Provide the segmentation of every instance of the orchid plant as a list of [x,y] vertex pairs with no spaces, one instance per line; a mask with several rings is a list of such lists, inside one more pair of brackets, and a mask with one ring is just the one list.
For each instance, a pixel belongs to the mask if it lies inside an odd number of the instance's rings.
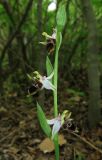
[[[61,44],[62,40],[62,36],[61,33],[65,25],[66,21],[66,1],[62,0],[64,1],[60,3],[59,8],[57,12],[56,21],[57,22],[56,29],[54,29],[54,31],[52,35],[49,35],[45,32],[44,31],[42,35],[45,36],[45,42],[39,42],[42,44],[46,46],[48,50],[48,55],[53,52],[55,51],[55,58],[54,65],[52,65],[50,60],[48,56],[47,55],[46,64],[47,76],[42,76],[39,72],[35,71],[32,76],[28,75],[29,79],[32,80],[33,85],[36,89],[40,90],[44,89],[51,90],[53,91],[54,99],[54,118],[50,120],[47,119],[44,112],[43,112],[42,108],[37,101],[37,113],[39,121],[43,131],[45,132],[45,134],[53,140],[55,147],[55,159],[58,160],[59,160],[59,148],[58,137],[58,133],[65,121],[66,116],[67,118],[68,122],[69,121],[73,120],[70,118],[72,113],[67,110],[63,111],[62,115],[61,113],[60,115],[58,111],[58,107],[57,100],[58,100],[57,91],[58,85],[57,87],[58,75],[58,57],[59,51]],[[53,82],[52,80],[53,77]],[[52,127],[49,126],[51,125]]]

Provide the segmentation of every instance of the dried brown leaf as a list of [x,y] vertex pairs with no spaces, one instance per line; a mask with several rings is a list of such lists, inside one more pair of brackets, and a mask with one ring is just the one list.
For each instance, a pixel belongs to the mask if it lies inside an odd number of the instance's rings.
[[[49,153],[54,151],[54,144],[52,140],[48,138],[46,138],[40,143],[39,148],[39,149],[45,153]],[[66,142],[66,141],[63,135],[59,135],[58,139],[59,137],[59,145],[61,146],[67,143]]]

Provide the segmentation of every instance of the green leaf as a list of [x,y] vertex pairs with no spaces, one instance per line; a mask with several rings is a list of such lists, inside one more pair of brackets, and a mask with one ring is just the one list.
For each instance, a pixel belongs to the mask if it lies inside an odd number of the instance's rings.
[[56,47],[57,53],[59,51],[61,44],[62,40],[62,36],[61,32],[57,31],[56,43]]
[[51,136],[51,129],[47,122],[45,115],[42,109],[38,103],[37,104],[37,113],[38,117],[41,127],[45,134],[49,137]]
[[46,60],[46,64],[47,76],[49,76],[53,71],[53,67],[50,60],[48,56],[47,56]]
[[65,25],[67,17],[66,14],[66,3],[62,3],[62,1],[59,5],[59,6],[56,18],[57,24],[57,29],[60,31],[62,31]]

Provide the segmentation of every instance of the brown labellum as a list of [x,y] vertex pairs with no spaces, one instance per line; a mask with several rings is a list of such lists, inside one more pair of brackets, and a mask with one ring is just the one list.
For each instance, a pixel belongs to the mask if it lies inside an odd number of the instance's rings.
[[37,81],[33,83],[31,83],[33,84],[29,87],[28,92],[30,95],[34,95],[38,93],[42,88],[42,83],[38,81]]
[[56,40],[53,38],[49,38],[47,41],[46,48],[49,54],[53,54],[55,48]]

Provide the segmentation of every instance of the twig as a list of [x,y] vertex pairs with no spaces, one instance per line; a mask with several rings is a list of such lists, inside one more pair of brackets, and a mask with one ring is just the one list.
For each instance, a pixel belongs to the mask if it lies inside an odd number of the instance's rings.
[[89,146],[97,151],[102,154],[102,150],[100,149],[90,142],[83,137],[82,137],[74,132],[68,132],[70,133],[78,138],[85,143],[89,145]]

